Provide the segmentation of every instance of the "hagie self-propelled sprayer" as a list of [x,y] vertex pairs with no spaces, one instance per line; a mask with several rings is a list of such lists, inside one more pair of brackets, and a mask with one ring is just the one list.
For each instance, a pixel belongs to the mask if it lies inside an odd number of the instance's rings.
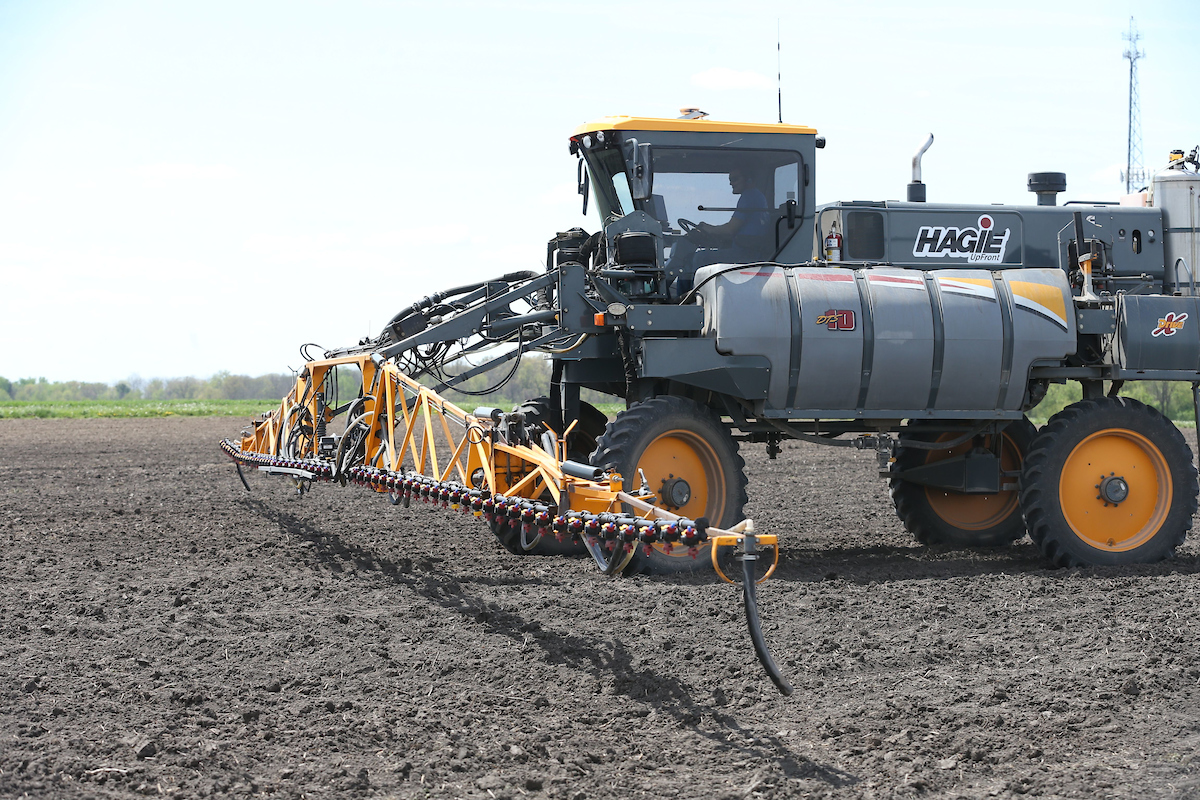
[[[605,573],[713,568],[724,578],[738,557],[752,637],[766,669],[786,691],[758,632],[753,589],[778,560],[778,540],[741,517],[747,494],[740,443],[762,443],[773,458],[785,439],[874,451],[903,525],[921,542],[965,546],[1003,545],[1028,534],[1053,564],[1123,564],[1168,558],[1190,529],[1199,491],[1191,450],[1168,418],[1117,392],[1126,380],[1188,381],[1200,401],[1200,310],[1194,273],[1198,246],[1197,152],[1176,151],[1146,191],[1116,203],[1054,204],[1066,181],[1059,172],[1029,175],[1036,206],[926,204],[917,153],[907,202],[814,202],[816,131],[799,125],[724,123],[693,115],[678,119],[609,117],[581,126],[571,137],[585,213],[590,189],[604,226],[594,234],[572,228],[549,241],[545,272],[517,273],[436,293],[403,309],[375,337],[309,361],[279,408],[223,449],[239,464],[290,477],[302,491],[314,481],[354,482],[407,505],[415,498],[481,517],[512,553],[589,553]],[[530,350],[549,354],[553,367],[548,392],[512,410],[458,408],[437,394],[491,369],[513,370]],[[1083,396],[1038,430],[1025,416],[1055,382],[1079,381]],[[583,387],[625,399],[626,408],[611,421],[579,397]]]

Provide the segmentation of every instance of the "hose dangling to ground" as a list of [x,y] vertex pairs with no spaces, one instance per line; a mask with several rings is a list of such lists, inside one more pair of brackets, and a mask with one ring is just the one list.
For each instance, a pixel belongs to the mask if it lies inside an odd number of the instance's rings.
[[743,538],[744,553],[741,557],[743,564],[743,597],[748,628],[758,659],[772,681],[784,696],[791,696],[794,690],[774,662],[762,632],[757,609],[755,563],[758,558],[756,551],[756,537],[748,525]]

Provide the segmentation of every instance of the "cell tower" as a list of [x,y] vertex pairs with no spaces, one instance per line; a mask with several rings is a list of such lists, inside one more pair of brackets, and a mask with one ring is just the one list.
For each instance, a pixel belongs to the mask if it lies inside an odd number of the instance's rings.
[[1139,48],[1140,34],[1137,32],[1133,17],[1131,17],[1129,31],[1121,36],[1128,44],[1123,54],[1124,58],[1129,60],[1129,101],[1128,124],[1127,166],[1121,177],[1126,183],[1126,193],[1132,193],[1145,182],[1147,175],[1142,166],[1142,151],[1137,73],[1137,61],[1145,55]]

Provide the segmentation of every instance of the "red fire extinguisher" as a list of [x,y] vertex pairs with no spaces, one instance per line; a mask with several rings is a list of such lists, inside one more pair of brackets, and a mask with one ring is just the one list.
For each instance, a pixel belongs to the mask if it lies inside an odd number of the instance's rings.
[[824,242],[825,256],[827,261],[834,262],[842,261],[842,256],[843,236],[834,228],[825,238]]

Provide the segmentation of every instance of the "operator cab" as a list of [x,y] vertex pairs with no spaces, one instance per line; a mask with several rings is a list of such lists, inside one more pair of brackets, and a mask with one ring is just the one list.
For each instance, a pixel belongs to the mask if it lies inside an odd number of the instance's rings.
[[[616,116],[603,118],[578,127],[571,137],[571,152],[580,158],[580,193],[587,199],[590,184],[606,235],[608,261],[620,266],[620,252],[637,252],[644,261],[651,250],[675,297],[690,288],[696,270],[706,265],[805,260],[811,252],[814,202],[813,169],[816,130],[804,126],[729,122],[691,118],[671,119]],[[626,238],[653,236],[653,245],[634,248],[615,242],[614,236]]]

